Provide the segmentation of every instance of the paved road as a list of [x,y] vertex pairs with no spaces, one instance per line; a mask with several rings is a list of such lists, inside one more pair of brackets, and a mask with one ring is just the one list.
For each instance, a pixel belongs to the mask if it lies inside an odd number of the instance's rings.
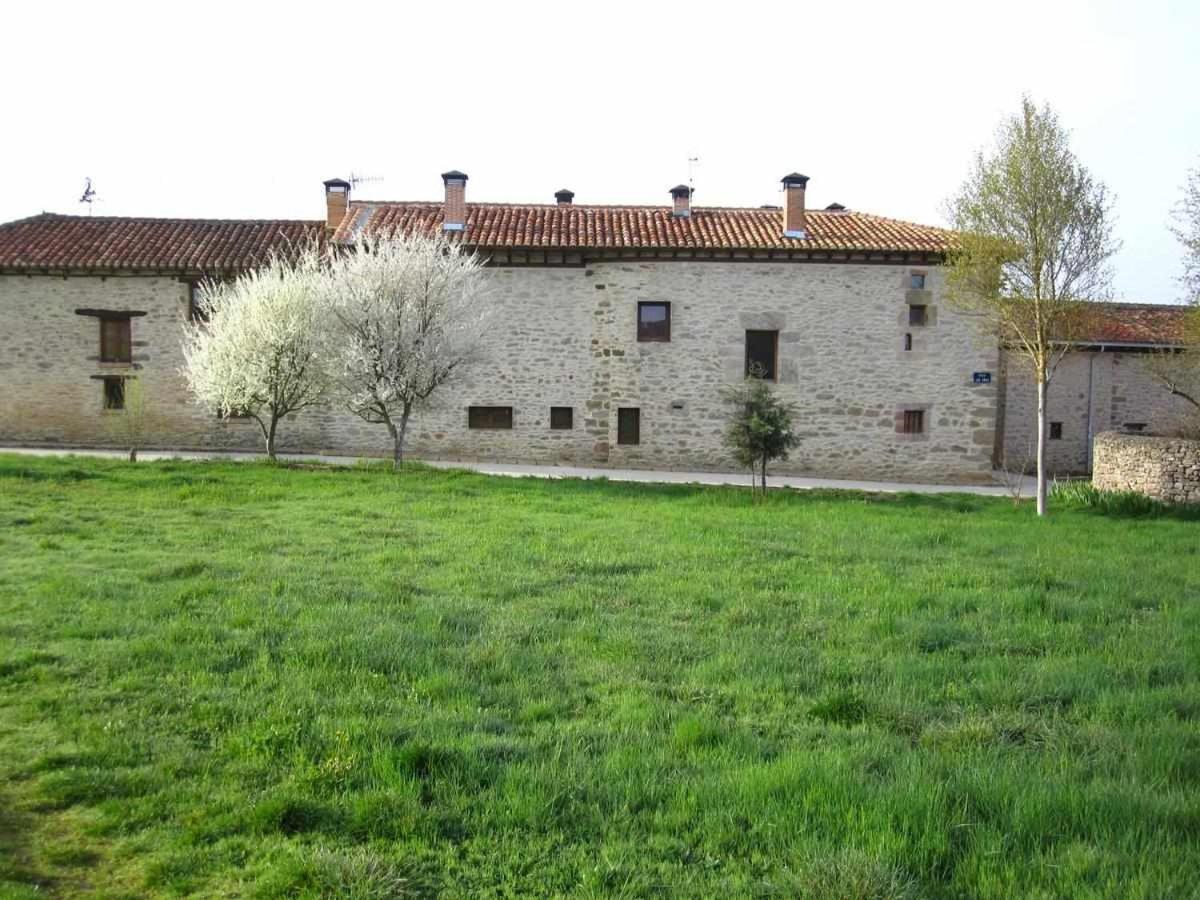
[[[567,478],[605,478],[615,481],[662,483],[749,486],[751,477],[746,473],[728,473],[643,470],[468,462],[424,461],[429,466],[472,470],[483,474],[513,477]],[[798,489],[839,489],[882,492],[947,493],[951,492],[993,496],[1011,496],[1000,475],[996,473],[994,485],[950,485],[829,479],[792,476],[769,476],[769,485]],[[262,459],[262,454],[233,452],[141,451],[139,461],[170,459],[204,459],[240,461]],[[16,448],[0,447],[0,452],[41,456],[87,456],[107,458],[124,458],[126,454],[119,451],[47,448]],[[310,454],[279,454],[280,458],[289,461],[352,465],[361,460],[357,457]],[[1027,477],[1023,481],[1021,497],[1031,497],[1034,493],[1034,479]]]

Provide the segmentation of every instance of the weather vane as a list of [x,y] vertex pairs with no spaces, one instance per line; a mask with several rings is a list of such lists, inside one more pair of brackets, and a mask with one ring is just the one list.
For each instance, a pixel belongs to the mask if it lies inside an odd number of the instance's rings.
[[96,198],[96,192],[93,187],[91,177],[85,177],[85,187],[77,202],[88,204],[89,216],[93,208],[93,204]]

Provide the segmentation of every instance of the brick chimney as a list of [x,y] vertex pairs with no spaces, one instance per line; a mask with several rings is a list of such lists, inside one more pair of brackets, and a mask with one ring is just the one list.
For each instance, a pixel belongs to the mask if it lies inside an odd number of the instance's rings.
[[574,192],[564,188],[558,191],[554,194],[558,207],[571,206],[573,202]]
[[324,182],[327,212],[326,219],[326,227],[330,230],[336,229],[343,220],[348,209],[351,185],[345,180],[335,178]]
[[690,217],[691,212],[690,201],[692,190],[690,187],[681,184],[674,187],[669,191],[673,199],[673,211],[672,213],[674,217]]
[[791,173],[782,179],[785,194],[784,215],[784,236],[791,238],[807,238],[806,225],[805,194],[808,177],[797,173]]
[[445,195],[443,231],[461,231],[465,230],[466,218],[465,186],[468,176],[456,170],[452,170],[442,174],[445,188]]

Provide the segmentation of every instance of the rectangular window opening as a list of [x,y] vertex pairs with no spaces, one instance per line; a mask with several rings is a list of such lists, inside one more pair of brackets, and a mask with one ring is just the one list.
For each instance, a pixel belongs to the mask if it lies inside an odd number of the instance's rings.
[[100,318],[100,361],[105,362],[131,362],[131,318]]
[[1061,440],[1063,432],[1063,422],[1050,422],[1050,432],[1049,436],[1051,440]]
[[468,428],[473,429],[511,429],[513,420],[513,410],[511,406],[471,406],[468,410]]
[[913,347],[913,341],[911,333],[906,333],[904,337],[904,351],[911,351]]
[[103,402],[105,410],[123,410],[125,406],[125,379],[121,377],[104,377],[103,382]]
[[927,324],[927,306],[914,304],[909,306],[909,324],[913,326],[923,326]]
[[550,409],[550,428],[553,430],[569,430],[573,428],[573,407],[557,406]]
[[902,433],[907,434],[919,434],[924,433],[924,410],[906,410],[903,412],[902,427]]
[[638,320],[637,341],[642,342],[670,342],[671,308],[670,303],[656,302],[638,302]]
[[747,330],[745,334],[745,376],[756,377],[771,381],[777,381],[778,357],[778,342],[779,332],[775,330]]
[[926,283],[926,277],[925,273],[910,273],[910,290],[924,290]]
[[193,322],[207,322],[209,319],[209,313],[202,303],[202,293],[200,284],[196,283],[192,283],[189,287],[189,308],[188,310],[189,320]]
[[640,443],[640,408],[618,408],[618,429],[617,442],[621,445],[636,445]]

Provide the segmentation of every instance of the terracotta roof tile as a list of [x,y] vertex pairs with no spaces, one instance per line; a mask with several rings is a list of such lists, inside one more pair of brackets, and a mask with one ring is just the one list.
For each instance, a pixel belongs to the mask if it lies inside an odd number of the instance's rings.
[[324,233],[323,222],[310,221],[167,219],[78,216],[47,213],[0,225],[0,269],[36,269],[173,270],[204,271],[239,270],[262,262],[272,252],[312,239],[320,240]]
[[1098,303],[1094,307],[1089,340],[1098,343],[1165,344],[1177,343],[1182,339],[1185,315],[1195,307],[1163,304]]
[[[952,234],[946,230],[857,212],[809,211],[807,239],[784,238],[781,209],[693,207],[690,217],[674,217],[668,207],[528,205],[477,203],[467,205],[467,225],[463,239],[472,246],[484,248],[538,249],[666,249],[887,251],[941,252],[949,248]],[[372,232],[441,232],[443,204],[439,202],[389,202],[353,201],[334,239],[347,242],[364,227]]]

